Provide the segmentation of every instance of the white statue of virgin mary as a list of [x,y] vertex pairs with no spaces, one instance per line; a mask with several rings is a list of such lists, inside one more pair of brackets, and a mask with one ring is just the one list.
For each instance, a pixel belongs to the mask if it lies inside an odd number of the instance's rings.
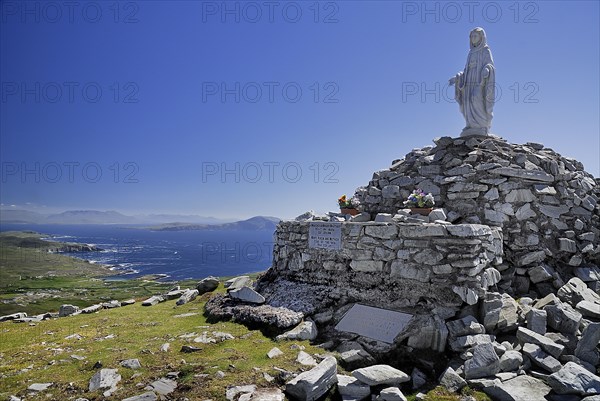
[[470,32],[470,49],[464,71],[460,72],[449,80],[449,85],[455,85],[455,98],[466,121],[466,125],[460,136],[479,135],[488,135],[490,131],[495,97],[495,70],[492,55],[487,43],[485,31],[478,26]]

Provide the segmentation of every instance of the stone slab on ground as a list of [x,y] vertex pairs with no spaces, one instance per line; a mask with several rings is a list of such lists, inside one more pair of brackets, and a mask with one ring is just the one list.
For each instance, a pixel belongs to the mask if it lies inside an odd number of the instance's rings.
[[157,401],[158,399],[155,393],[151,391],[142,394],[124,399],[121,401]]
[[541,380],[526,375],[522,375],[492,386],[482,388],[485,393],[497,401],[530,401],[537,400],[541,401],[546,399],[545,397],[551,392],[551,388]]
[[335,327],[336,330],[354,333],[380,341],[392,344],[395,338],[408,324],[414,315],[404,313],[380,308],[376,308],[355,303],[352,307]]

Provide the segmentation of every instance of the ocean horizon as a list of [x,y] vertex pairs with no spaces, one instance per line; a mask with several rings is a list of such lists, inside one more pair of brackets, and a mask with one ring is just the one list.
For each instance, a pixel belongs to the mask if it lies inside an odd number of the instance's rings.
[[94,245],[102,250],[95,252],[64,252],[65,255],[87,260],[91,263],[109,266],[116,274],[109,279],[132,279],[147,275],[163,275],[162,280],[170,280],[199,279],[210,276],[231,276],[264,271],[270,266],[272,260],[273,238],[273,230],[250,231],[246,230],[200,230],[178,231],[152,231],[141,226],[129,225],[88,225],[84,224],[72,225],[44,224],[1,224],[0,232],[13,231],[34,231],[45,235],[47,239],[59,242],[70,242]]

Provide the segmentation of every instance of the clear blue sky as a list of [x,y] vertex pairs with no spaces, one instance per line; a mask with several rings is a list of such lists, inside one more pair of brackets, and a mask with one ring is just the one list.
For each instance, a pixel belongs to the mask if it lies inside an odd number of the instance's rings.
[[151,212],[192,213],[222,217],[248,217],[261,214],[291,218],[309,209],[323,212],[336,209],[337,197],[369,182],[373,171],[382,169],[414,148],[429,145],[435,136],[457,136],[465,125],[450,90],[445,91],[447,79],[463,68],[468,51],[468,32],[477,25],[485,28],[496,66],[500,96],[495,106],[492,131],[513,143],[540,142],[566,156],[577,158],[596,177],[600,175],[599,78],[599,1],[473,2],[471,8],[463,2],[382,1],[294,2],[227,2],[173,1],[93,2],[20,2],[3,0],[0,33],[2,187],[0,197],[4,208],[13,205],[38,210],[94,209],[138,213]]

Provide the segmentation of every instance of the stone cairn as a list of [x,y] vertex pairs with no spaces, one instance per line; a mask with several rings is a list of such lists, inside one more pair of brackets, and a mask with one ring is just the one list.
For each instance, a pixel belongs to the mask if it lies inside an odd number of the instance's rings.
[[482,224],[502,228],[505,263],[498,268],[502,273],[503,279],[500,288],[504,291],[522,295],[534,290],[533,295],[545,296],[561,287],[565,279],[573,275],[573,267],[598,265],[600,258],[600,215],[597,203],[600,196],[600,182],[584,170],[582,164],[575,160],[563,157],[554,151],[536,143],[521,145],[511,144],[499,138],[474,136],[465,138],[442,137],[434,141],[436,146],[413,150],[403,159],[394,161],[390,168],[376,172],[368,185],[357,190],[356,195],[362,204],[363,210],[371,214],[384,213],[395,214],[412,190],[417,187],[434,195],[437,205],[445,210],[449,221]]
[[[584,171],[582,164],[534,142],[518,146],[493,135],[456,138],[444,137],[433,140],[436,145],[414,150],[387,169],[375,172],[368,185],[355,190],[361,213],[355,216],[332,213],[321,217],[309,212],[292,221],[280,222],[275,235],[273,265],[254,285],[247,283],[260,297],[260,305],[236,301],[235,297],[219,295],[207,302],[206,313],[217,318],[232,318],[246,324],[284,331],[276,340],[303,339],[320,342],[331,354],[313,356],[323,362],[287,382],[285,392],[293,399],[314,400],[335,387],[343,399],[405,400],[403,393],[440,385],[457,392],[467,385],[484,391],[494,400],[574,400],[597,401],[600,397],[600,267],[600,181]],[[335,328],[356,303],[409,314],[413,317],[391,344]],[[311,223],[327,221],[340,224],[340,249],[321,249],[309,246]],[[434,194],[436,207],[429,216],[412,215],[402,204],[416,188]],[[351,372],[351,376],[337,374],[336,363]]]

